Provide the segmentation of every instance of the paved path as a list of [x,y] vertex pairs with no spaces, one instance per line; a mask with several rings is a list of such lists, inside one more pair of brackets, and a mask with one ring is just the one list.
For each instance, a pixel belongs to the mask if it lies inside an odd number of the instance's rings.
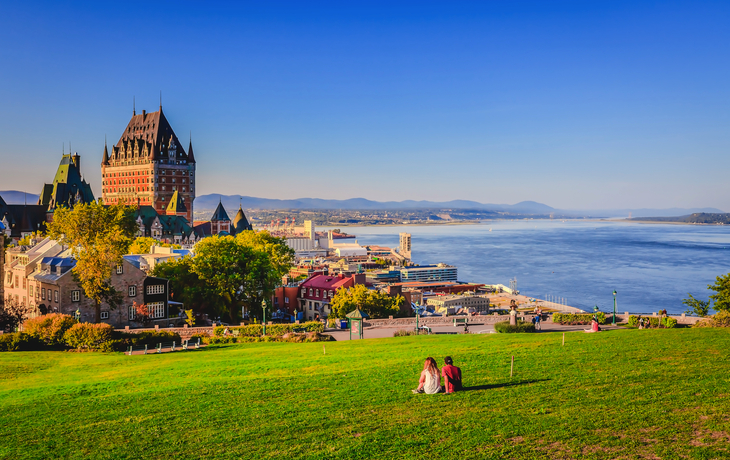
[[[403,329],[409,330],[413,328],[393,326],[395,327],[378,327],[364,328],[364,339],[393,337],[394,332]],[[580,332],[590,327],[587,325],[562,325],[549,322],[543,322],[541,332]],[[469,332],[473,334],[486,333],[496,333],[492,324],[486,324],[484,325],[469,325]],[[463,333],[464,326],[443,325],[431,326],[432,332],[452,332]],[[349,340],[350,336],[349,331],[343,330],[328,329],[324,332],[331,335],[338,341]],[[601,325],[602,330],[610,330],[619,328],[609,325]],[[353,341],[356,337],[353,333]]]

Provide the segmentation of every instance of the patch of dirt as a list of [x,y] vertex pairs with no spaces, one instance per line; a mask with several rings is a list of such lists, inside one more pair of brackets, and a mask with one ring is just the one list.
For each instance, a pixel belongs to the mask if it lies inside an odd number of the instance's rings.
[[364,434],[363,433],[355,432],[357,433],[353,433],[353,437],[356,438],[360,437]]
[[516,436],[518,437],[509,438],[509,442],[510,441],[516,444],[523,442],[524,438],[521,436]]

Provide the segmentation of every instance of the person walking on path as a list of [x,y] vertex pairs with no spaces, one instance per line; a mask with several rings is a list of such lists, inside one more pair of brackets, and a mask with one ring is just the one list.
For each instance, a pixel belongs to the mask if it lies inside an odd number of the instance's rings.
[[448,355],[445,359],[445,364],[442,369],[442,373],[444,380],[445,393],[452,393],[456,391],[460,391],[462,388],[462,376],[460,368],[453,365],[453,359]]
[[418,388],[411,391],[415,394],[421,393],[434,394],[441,392],[442,390],[440,382],[440,376],[438,367],[434,358],[428,357],[425,362],[423,370],[420,376]]

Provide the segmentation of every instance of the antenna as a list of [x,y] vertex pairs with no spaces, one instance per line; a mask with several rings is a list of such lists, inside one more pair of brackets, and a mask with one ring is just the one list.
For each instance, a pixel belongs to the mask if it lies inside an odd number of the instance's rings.
[[134,95],[133,98],[133,115],[136,115],[136,99]]

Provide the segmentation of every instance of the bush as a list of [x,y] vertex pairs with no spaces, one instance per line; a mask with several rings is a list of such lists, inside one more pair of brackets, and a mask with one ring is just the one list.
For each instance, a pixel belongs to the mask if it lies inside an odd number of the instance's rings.
[[18,332],[20,333],[0,334],[0,352],[7,351],[25,351],[42,350],[46,346],[36,338],[24,332]]
[[[676,328],[678,321],[674,318],[667,317],[665,318],[651,316],[653,317],[643,317],[644,321],[644,328],[658,328],[661,326],[667,328]],[[629,315],[628,325],[632,327],[639,327],[639,317],[634,315]]]
[[[312,321],[299,324],[280,324],[266,325],[267,335],[275,337],[280,337],[287,333],[291,333],[295,329],[303,328],[308,332],[324,332],[324,324],[318,321]],[[222,337],[226,327],[232,335],[235,330],[239,330],[238,337],[259,337],[263,335],[262,324],[253,324],[244,326],[219,326],[214,328],[213,333],[214,337]]]
[[427,335],[428,333],[427,331],[423,330],[419,330],[418,332],[414,330],[402,330],[402,329],[393,333],[393,337],[413,336],[416,335]]
[[113,328],[111,325],[103,323],[94,324],[92,323],[76,323],[64,334],[64,341],[70,348],[93,350],[108,349],[111,347],[107,343],[112,341]]
[[526,322],[519,320],[515,326],[511,325],[509,321],[496,323],[495,326],[495,330],[500,333],[514,333],[535,332],[535,325],[530,322]]
[[162,331],[146,331],[138,333],[126,333],[122,332],[114,334],[114,338],[122,341],[127,346],[145,346],[143,345],[153,346],[163,342],[170,342],[174,341],[178,344],[182,344],[181,336],[177,333]]
[[719,311],[714,315],[699,321],[692,327],[730,327],[730,312],[726,311]]
[[[562,325],[584,325],[591,324],[593,318],[593,314],[572,314],[554,313],[552,316],[553,323],[558,323]],[[596,317],[599,324],[606,324],[606,315],[602,312],[597,312]]]
[[23,324],[23,328],[24,332],[36,338],[45,344],[51,346],[64,345],[64,334],[76,323],[75,319],[68,315],[59,314],[53,313],[26,320]]

